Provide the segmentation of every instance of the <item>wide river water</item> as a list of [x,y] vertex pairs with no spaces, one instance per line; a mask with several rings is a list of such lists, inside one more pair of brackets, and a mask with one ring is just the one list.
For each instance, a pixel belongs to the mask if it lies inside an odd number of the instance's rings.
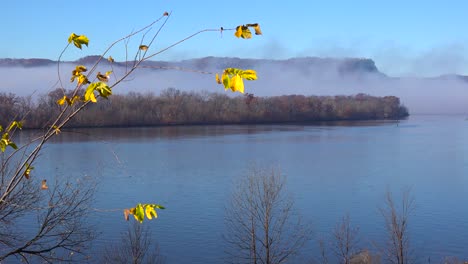
[[406,120],[397,122],[357,122],[296,125],[197,126],[177,127],[86,129],[75,130],[71,133],[62,133],[60,139],[49,144],[36,167],[36,173],[46,178],[58,175],[72,180],[84,177],[93,178],[98,184],[91,220],[100,233],[93,246],[96,255],[108,244],[117,241],[127,226],[121,209],[134,206],[137,202],[162,204],[168,208],[160,212],[157,220],[145,221],[144,225],[150,228],[154,239],[168,263],[219,263],[223,261],[225,246],[223,241],[225,209],[236,180],[247,172],[250,165],[279,167],[287,179],[286,189],[294,199],[296,209],[313,228],[314,240],[304,248],[300,262],[313,258],[318,252],[318,238],[330,238],[332,229],[345,214],[349,213],[353,225],[359,227],[361,247],[376,250],[384,243],[385,229],[379,208],[384,205],[385,194],[389,189],[398,201],[402,190],[410,188],[415,201],[415,208],[410,218],[411,246],[417,259],[421,262],[439,263],[444,256],[468,257],[468,123],[463,116],[413,116]]

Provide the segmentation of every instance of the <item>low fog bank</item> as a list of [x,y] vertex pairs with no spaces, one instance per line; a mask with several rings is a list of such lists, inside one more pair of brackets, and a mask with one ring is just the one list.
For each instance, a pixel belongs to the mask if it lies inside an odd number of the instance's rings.
[[[257,81],[245,81],[246,92],[259,96],[283,95],[288,94],[319,95],[351,95],[361,93],[377,96],[393,95],[400,97],[402,103],[409,108],[410,114],[466,114],[468,110],[468,82],[462,80],[455,77],[447,78],[392,78],[380,73],[365,73],[361,72],[351,73],[344,73],[335,69],[299,68],[277,67],[266,64],[254,66],[259,78]],[[151,92],[158,95],[162,90],[172,87],[184,91],[204,90],[211,92],[224,92],[223,87],[215,82],[215,74],[205,74],[185,71],[154,69],[141,69],[115,89],[114,93],[141,92]],[[0,92],[9,92],[22,96],[32,95],[37,96],[48,92],[60,86],[57,81],[57,67],[44,66],[42,67],[0,67]],[[70,73],[73,67],[71,64],[66,64],[61,67],[62,84],[68,89],[74,88],[70,82]],[[114,67],[116,74],[121,75],[125,69],[121,67]],[[222,70],[208,69],[208,71],[221,73]],[[108,68],[100,70],[104,73]]]

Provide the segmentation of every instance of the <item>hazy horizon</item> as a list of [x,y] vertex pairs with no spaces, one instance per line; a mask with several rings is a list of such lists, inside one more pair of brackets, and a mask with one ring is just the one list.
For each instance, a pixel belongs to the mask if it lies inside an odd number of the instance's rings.
[[[343,76],[336,68],[328,67],[326,69],[308,68],[303,69],[279,67],[260,64],[254,67],[258,73],[259,79],[254,82],[245,81],[246,92],[259,96],[268,96],[293,94],[312,95],[350,95],[362,93],[378,96],[394,95],[399,97],[402,103],[409,108],[410,114],[466,114],[468,110],[468,83],[454,78],[430,78],[408,77],[392,78],[376,74],[348,73]],[[228,91],[225,92],[221,85],[216,84],[214,75],[174,70],[140,69],[127,81],[122,83],[113,91],[117,93],[138,92],[142,93],[151,92],[158,95],[163,89],[174,88],[184,91],[205,91],[232,94]],[[0,87],[0,92],[11,92],[20,96],[36,96],[46,93],[59,87],[57,83],[57,66],[30,67],[0,67],[0,77],[3,81]],[[74,64],[63,63],[61,67],[62,81],[65,88],[72,89],[73,85],[69,82],[70,74]],[[124,68],[113,66],[116,74],[122,74]],[[208,66],[210,72],[221,72],[213,66]],[[108,70],[105,66],[101,66],[103,71]]]

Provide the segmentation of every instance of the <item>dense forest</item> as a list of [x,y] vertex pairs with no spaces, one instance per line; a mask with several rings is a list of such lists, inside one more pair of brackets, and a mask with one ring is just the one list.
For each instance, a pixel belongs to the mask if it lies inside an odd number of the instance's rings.
[[[289,95],[265,97],[258,97],[248,93],[243,96],[232,97],[222,93],[196,92],[184,92],[173,88],[169,88],[161,92],[159,96],[151,93],[140,94],[131,92],[125,95],[115,94],[107,100],[101,99],[99,103],[90,105],[68,124],[69,127],[157,126],[159,125],[194,124],[233,124],[302,122],[348,120],[367,120],[400,119],[408,116],[408,111],[400,102],[399,98],[394,96],[377,97],[364,94],[359,94],[351,96],[317,96]],[[24,119],[24,128],[42,128],[47,126],[51,117],[58,113],[61,107],[56,103],[64,94],[63,90],[57,89],[35,100],[30,97],[20,97],[13,94],[0,93],[0,121]]]

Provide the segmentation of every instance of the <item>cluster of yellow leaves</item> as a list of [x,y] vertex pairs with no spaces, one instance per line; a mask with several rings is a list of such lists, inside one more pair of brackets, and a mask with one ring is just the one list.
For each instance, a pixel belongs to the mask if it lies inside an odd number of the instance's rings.
[[[79,85],[84,85],[89,84],[85,92],[83,100],[85,101],[98,102],[94,93],[96,90],[100,96],[107,99],[112,93],[111,89],[106,83],[110,78],[111,71],[106,72],[105,74],[97,73],[96,78],[101,82],[90,83],[86,75],[82,74],[87,71],[86,67],[82,65],[78,65],[72,72],[71,82],[77,81]],[[62,105],[66,103],[69,105],[73,105],[75,102],[80,100],[80,96],[74,96],[73,98],[69,98],[65,95],[57,101],[57,104]],[[109,60],[113,60],[110,56]]]
[[68,41],[68,43],[74,42],[73,43],[77,48],[82,49],[82,45],[84,45],[88,46],[89,42],[89,39],[84,35],[78,35],[74,33],[73,33],[69,36]]
[[[7,147],[9,146],[14,149],[18,149],[16,144],[10,139],[10,132],[15,129],[18,128],[18,129],[22,129],[22,122],[14,121],[8,126],[8,127],[2,135],[1,139],[0,140],[0,148],[1,152],[5,152]],[[3,130],[3,128],[1,125],[0,127],[0,132],[4,131]]]
[[256,24],[249,24],[237,26],[234,35],[239,38],[250,39],[252,36],[252,34],[249,28],[253,28],[255,32],[255,35],[262,35],[262,33],[260,27],[258,23],[254,23]]
[[13,148],[13,149],[17,149],[17,145],[11,140],[8,132],[5,132],[2,136],[0,140],[0,150],[3,152],[5,152],[7,147],[9,146]]
[[[233,92],[237,92],[244,93],[244,79],[249,80],[256,80],[257,76],[256,71],[250,69],[246,70],[239,69],[235,68],[228,68],[223,71],[221,78],[217,73],[216,76],[216,80],[218,84],[224,84],[225,90],[229,89]],[[252,33],[250,29],[252,27],[256,35],[262,35],[259,23],[255,23],[251,24],[240,25],[236,27],[234,35],[238,38],[248,39],[252,38]],[[223,30],[223,28],[220,29]]]
[[137,206],[133,208],[127,209],[124,210],[124,216],[126,221],[130,220],[129,219],[129,215],[133,215],[135,219],[141,223],[144,221],[145,215],[150,220],[158,217],[156,210],[157,209],[165,209],[165,207],[161,205],[155,204],[137,204]]
[[246,70],[239,69],[235,68],[228,68],[223,71],[222,77],[221,75],[221,79],[217,73],[216,76],[216,80],[218,84],[223,84],[225,88],[225,90],[229,89],[233,92],[237,92],[244,93],[244,86],[243,79],[249,80],[256,80],[257,78],[256,71],[250,69]]
[[72,82],[76,81],[74,80],[76,79],[79,85],[86,84],[90,83],[86,75],[82,74],[87,71],[87,69],[86,67],[82,65],[79,65],[74,68],[76,69],[72,71],[71,83]]
[[87,88],[84,95],[84,100],[86,101],[90,101],[94,103],[98,102],[97,101],[95,96],[94,91],[97,91],[101,97],[106,98],[106,99],[112,94],[112,90],[111,89],[106,83],[102,82],[97,82],[95,83],[91,83]]
[[[98,73],[96,77],[100,82],[90,83],[87,77],[84,73],[88,70],[84,65],[78,65],[72,72],[71,82],[77,81],[78,85],[84,85],[89,84],[85,92],[83,99],[85,101],[97,102],[94,92],[97,91],[101,97],[106,98],[112,94],[111,88],[106,84],[112,71],[109,71],[104,74]],[[72,33],[68,39],[68,43],[72,42],[77,48],[81,49],[83,44],[84,45],[88,46],[89,40],[85,35],[79,35]],[[75,102],[80,100],[80,97],[76,96],[69,98],[65,95],[60,99],[56,101],[60,106],[66,103],[69,105],[73,105]],[[109,56],[108,61],[112,63],[115,60]]]

